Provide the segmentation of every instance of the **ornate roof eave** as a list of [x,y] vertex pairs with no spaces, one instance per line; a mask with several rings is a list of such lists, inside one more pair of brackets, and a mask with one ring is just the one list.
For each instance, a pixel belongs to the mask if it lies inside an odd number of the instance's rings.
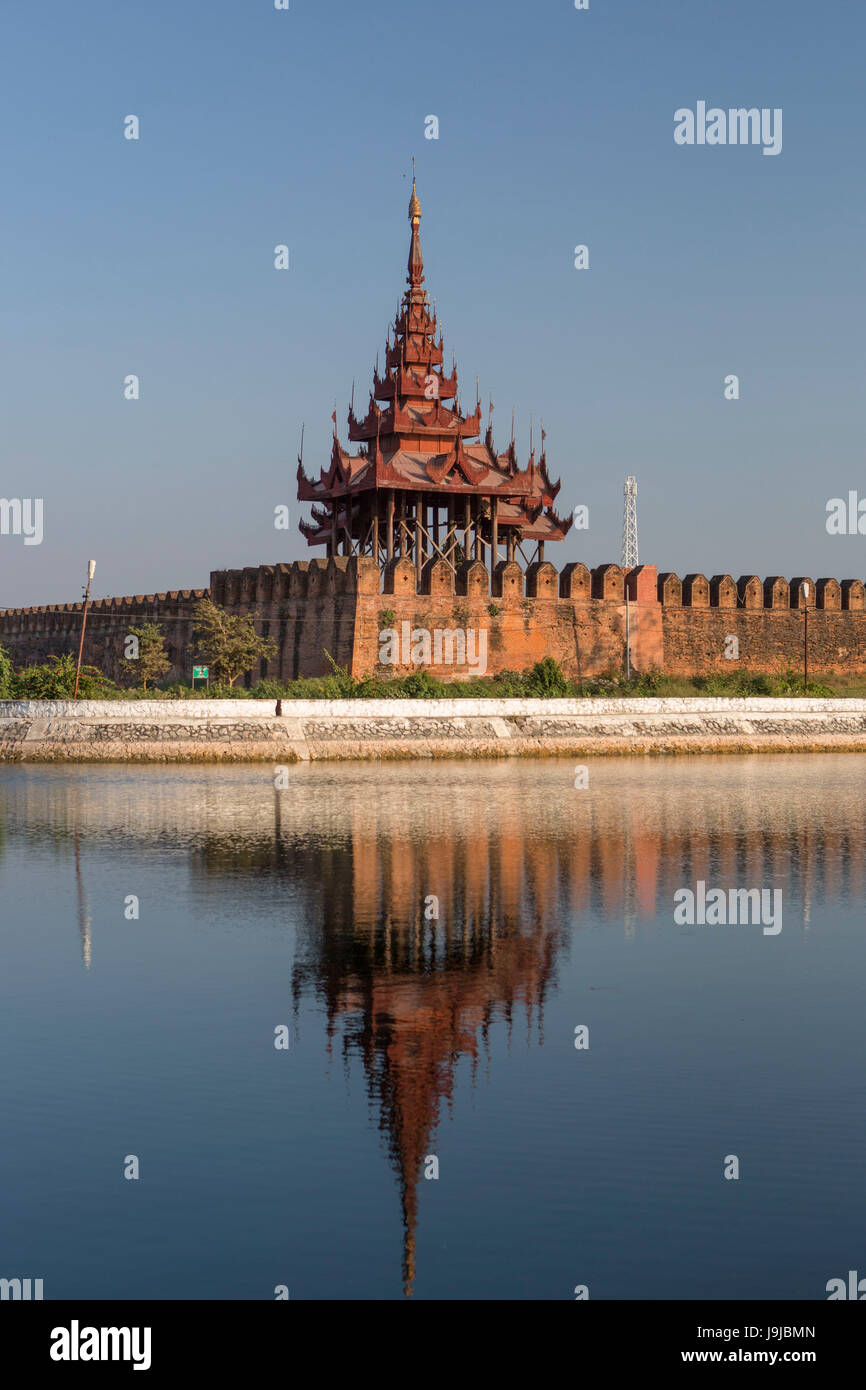
[[425,470],[430,480],[440,485],[454,468],[458,468],[470,485],[476,487],[489,475],[490,470],[482,464],[475,464],[469,457],[464,449],[462,436],[458,436],[453,449],[438,463],[431,459],[425,464]]
[[556,532],[556,539],[564,539],[572,527],[574,519],[572,515],[565,518],[561,517],[551,505],[545,508],[544,515]]
[[375,480],[378,485],[392,485],[395,489],[406,488],[406,478],[386,459],[381,455],[376,461],[375,468]]
[[432,401],[435,408],[430,423],[422,424],[405,410],[392,406],[375,417],[361,421],[351,420],[349,427],[349,437],[352,442],[370,441],[378,437],[397,436],[416,439],[435,438],[450,432],[471,439],[480,433],[480,422],[473,417],[464,420],[457,412],[447,407],[440,407],[437,399]]
[[544,493],[540,491],[535,481],[525,470],[515,475],[506,475],[504,480],[499,490],[508,496],[513,498],[515,502],[531,499],[535,501],[539,507],[543,506],[548,500]]
[[553,512],[545,511],[538,513],[534,520],[529,518],[499,518],[500,529],[513,529],[518,531],[521,539],[539,541],[562,541],[571,527],[571,521],[560,521]]
[[406,353],[403,343],[399,344],[386,351],[386,365],[389,370],[406,364],[440,366],[444,356],[444,346],[440,340],[440,344],[427,344],[424,352],[412,349]]
[[372,396],[377,400],[393,400],[394,398],[451,400],[456,398],[458,386],[458,375],[455,368],[450,377],[443,376],[436,377],[437,385],[436,396],[432,397],[427,395],[427,372],[420,369],[415,371],[401,363],[397,368],[396,377],[380,377],[377,371],[374,375]]
[[297,474],[298,494],[298,500],[303,501],[311,501],[321,494],[316,490],[321,488],[321,482],[316,482],[307,475],[299,459]]
[[548,472],[547,463],[546,452],[542,452],[538,465],[538,471],[546,485],[546,494],[549,495],[551,502],[557,495],[561,488],[561,478],[553,482]]
[[320,525],[318,526],[303,519],[299,523],[299,529],[306,539],[309,546],[321,544],[323,540],[327,539],[328,533],[326,529]]
[[343,449],[335,432],[333,437],[331,457],[329,468],[322,471],[321,480],[324,487],[328,492],[332,492],[336,481],[344,485],[352,481],[352,463],[362,461],[363,455],[353,456]]

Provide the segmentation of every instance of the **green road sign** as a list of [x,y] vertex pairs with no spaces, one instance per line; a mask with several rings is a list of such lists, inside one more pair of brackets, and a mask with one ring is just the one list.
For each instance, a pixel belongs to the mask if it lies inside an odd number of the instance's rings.
[[209,675],[209,668],[206,666],[194,666],[193,669],[192,676],[193,680],[198,679],[206,679]]

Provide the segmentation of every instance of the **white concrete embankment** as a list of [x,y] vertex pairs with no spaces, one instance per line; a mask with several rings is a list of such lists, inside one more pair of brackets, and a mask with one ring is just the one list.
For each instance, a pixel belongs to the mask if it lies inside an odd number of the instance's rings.
[[637,699],[505,699],[282,701],[278,716],[275,701],[234,700],[46,701],[0,701],[0,761],[24,762],[105,761],[287,761],[314,759],[458,757],[654,753],[809,751],[866,751],[866,700],[781,698],[703,699]]

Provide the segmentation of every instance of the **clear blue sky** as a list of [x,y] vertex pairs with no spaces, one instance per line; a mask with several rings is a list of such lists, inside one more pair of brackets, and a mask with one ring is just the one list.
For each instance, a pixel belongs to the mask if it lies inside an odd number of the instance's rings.
[[[0,605],[69,601],[78,597],[88,557],[97,559],[96,596],[206,585],[210,570],[304,557],[294,475],[302,420],[308,472],[327,460],[334,399],[342,435],[352,379],[363,402],[405,275],[410,157],[416,154],[426,272],[471,405],[476,374],[496,405],[497,442],[506,445],[514,404],[521,452],[527,451],[530,413],[545,423],[551,473],[561,476],[560,511],[586,502],[592,525],[557,548],[556,560],[619,560],[623,476],[638,476],[641,559],[668,570],[866,576],[865,538],[827,536],[826,499],[866,486],[864,459],[864,12],[853,0],[593,0],[586,14],[567,1],[296,0],[282,13],[269,0],[5,1],[0,22],[3,312],[0,358],[3,496],[45,498],[45,538],[41,547],[0,536]],[[673,111],[699,102],[783,109],[783,151],[775,158],[750,147],[677,147]],[[273,508],[291,506],[292,532],[274,530]],[[291,270],[272,268],[276,243],[291,247]],[[141,376],[141,400],[123,400],[126,374]],[[740,401],[723,400],[726,374],[740,375]],[[573,269],[575,244],[590,245],[590,270]],[[127,114],[141,118],[140,141],[122,138]],[[424,118],[439,116],[440,139],[424,140]]]

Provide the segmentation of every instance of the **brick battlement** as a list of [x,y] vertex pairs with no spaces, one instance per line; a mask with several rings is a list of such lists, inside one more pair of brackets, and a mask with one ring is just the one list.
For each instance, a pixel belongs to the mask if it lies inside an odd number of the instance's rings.
[[[774,610],[801,609],[806,606],[820,610],[862,612],[866,607],[866,590],[860,579],[819,578],[816,582],[805,576],[798,576],[788,581],[777,575],[762,580],[756,575],[741,576],[736,582],[730,575],[715,575],[709,580],[702,574],[689,574],[681,580],[675,573],[665,572],[658,575],[658,601],[666,607],[675,608],[765,609]],[[804,599],[802,587],[806,582],[809,586],[809,599]]]
[[[687,675],[742,669],[770,673],[802,663],[804,635],[802,578],[659,573],[647,564],[628,571],[613,563],[590,568],[577,561],[559,570],[546,560],[524,569],[502,559],[492,576],[481,561],[467,561],[455,571],[441,558],[426,564],[419,577],[411,560],[399,558],[380,570],[372,558],[339,556],[211,572],[210,587],[95,600],[88,611],[85,659],[118,679],[126,632],[144,622],[162,623],[175,678],[190,676],[195,603],[207,596],[233,613],[255,613],[260,632],[278,642],[278,656],[248,677],[250,682],[264,675],[283,681],[330,671],[325,651],[355,673],[404,674],[415,666],[380,668],[380,633],[383,628],[485,632],[488,673],[525,668],[550,655],[573,677],[588,678],[624,669],[627,597],[632,668]],[[866,672],[866,591],[861,580],[824,578],[809,582],[809,662],[813,672]],[[78,649],[82,603],[0,610],[0,640],[19,666]],[[446,665],[429,667],[439,677],[469,676],[467,669]]]
[[[190,602],[194,603],[208,595],[208,590],[204,589],[159,592],[155,594],[106,598],[91,601],[88,608],[88,621],[91,614],[113,612],[138,615],[143,610],[150,609],[158,605],[162,613],[169,613],[171,604],[180,605]],[[36,606],[27,608],[14,608],[0,609],[0,621],[20,617],[30,618],[34,615],[77,614],[80,618],[83,608],[83,600],[75,603]]]

